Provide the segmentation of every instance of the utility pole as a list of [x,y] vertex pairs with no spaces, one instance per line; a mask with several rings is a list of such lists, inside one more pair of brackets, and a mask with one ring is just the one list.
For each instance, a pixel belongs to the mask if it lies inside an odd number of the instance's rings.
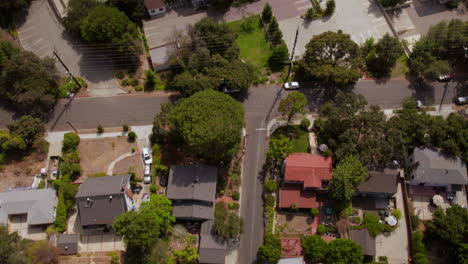
[[77,85],[80,89],[82,88],[81,84],[78,81],[73,75],[70,70],[65,64],[60,57],[58,53],[57,53],[55,48],[54,47],[53,53],[55,56],[63,66],[66,70],[67,72]]
[[290,75],[292,70],[293,64],[294,55],[296,46],[299,33],[299,27],[297,26],[296,32],[295,39],[291,55],[290,59],[290,63],[288,73],[286,80],[289,79]]

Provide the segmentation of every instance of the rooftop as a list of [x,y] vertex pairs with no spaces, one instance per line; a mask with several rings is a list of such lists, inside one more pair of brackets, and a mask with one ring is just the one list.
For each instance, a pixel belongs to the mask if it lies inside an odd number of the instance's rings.
[[415,165],[415,168],[413,169],[411,183],[442,184],[453,184],[464,185],[468,184],[468,180],[466,166],[465,162],[458,157],[449,157],[440,152],[440,150],[434,150],[427,148],[422,149],[418,148],[415,148],[412,157],[411,163]]
[[225,264],[225,259],[227,252],[227,243],[215,235],[213,230],[214,222],[209,220],[202,223],[201,228],[200,235],[199,258],[199,263],[214,264]]
[[371,237],[368,231],[365,227],[364,229],[360,229],[356,230],[350,229],[349,232],[349,238],[361,246],[363,250],[364,255],[372,256],[376,256],[376,243],[375,238]]
[[55,218],[56,192],[52,189],[44,189],[40,190],[28,190],[4,192],[0,193],[0,224],[7,224],[9,215],[27,214],[27,221],[28,225],[32,225],[49,224],[54,222]]
[[398,170],[390,169],[386,169],[382,172],[378,171],[373,171],[369,172],[369,178],[358,186],[357,189],[359,192],[370,193],[377,193],[396,194],[397,190]]
[[317,155],[306,153],[294,153],[285,158],[285,175],[284,177],[285,181],[303,182],[304,188],[308,188],[312,187],[317,188],[322,188],[322,180],[331,180],[332,176],[332,159]]
[[174,200],[194,200],[214,202],[216,192],[217,168],[212,166],[200,165],[178,165],[174,166],[171,166],[168,180],[167,193],[167,198]]
[[284,184],[282,188],[279,191],[279,208],[289,208],[293,203],[299,208],[317,208],[316,195],[314,191],[308,190],[304,190],[301,186],[289,184]]
[[110,195],[119,194],[123,191],[122,186],[126,186],[130,179],[130,175],[119,175],[117,176],[110,176],[90,178],[86,178],[84,181],[75,197],[78,198],[85,198],[97,196],[105,196]]
[[164,7],[165,5],[163,0],[144,0],[144,4],[147,9],[150,10],[158,9]]

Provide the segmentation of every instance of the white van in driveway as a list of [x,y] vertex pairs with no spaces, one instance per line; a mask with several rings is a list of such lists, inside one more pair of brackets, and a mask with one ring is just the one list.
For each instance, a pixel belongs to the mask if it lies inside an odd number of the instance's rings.
[[144,180],[143,180],[145,184],[150,184],[151,182],[151,166],[149,165],[145,165],[144,170]]

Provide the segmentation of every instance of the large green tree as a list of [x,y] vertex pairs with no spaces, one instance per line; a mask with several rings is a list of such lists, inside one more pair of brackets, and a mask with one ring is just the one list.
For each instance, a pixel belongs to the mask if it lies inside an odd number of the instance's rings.
[[353,156],[348,156],[339,162],[335,169],[333,171],[333,177],[330,184],[328,188],[328,196],[332,199],[337,202],[337,204],[343,208],[348,205],[351,200],[356,186],[366,180],[368,176],[367,168],[361,163],[357,157]]
[[348,239],[336,239],[329,243],[329,249],[326,256],[325,261],[326,264],[361,264],[363,259],[363,254],[361,246],[353,241]]
[[169,116],[171,132],[180,137],[192,154],[197,157],[202,158],[210,162],[214,162],[224,160],[229,160],[235,153],[239,144],[243,125],[244,110],[242,105],[227,95],[213,90],[207,90],[196,93],[190,97],[178,103],[171,112]]
[[5,26],[10,26],[8,25],[12,23],[13,16],[17,13],[22,9],[28,7],[29,3],[30,4],[31,0],[7,0],[5,1],[0,1],[0,25]]
[[121,215],[117,216],[114,222],[113,227],[116,232],[124,241],[132,263],[143,263],[147,253],[149,253],[160,237],[167,233],[170,224],[175,221],[174,217],[171,215],[172,211],[172,202],[164,196],[160,195],[151,195],[149,202],[142,202],[140,211],[128,211]]
[[262,246],[260,246],[259,250],[259,254],[260,258],[268,262],[269,263],[277,263],[281,256],[281,242],[278,235],[276,234],[265,234]]
[[59,93],[57,82],[58,78],[54,60],[50,58],[42,59],[30,52],[26,52],[15,49],[7,44],[1,44],[0,49],[0,96],[7,100],[19,111],[23,113],[39,117],[43,117],[47,115],[54,106],[58,97]]
[[239,48],[235,41],[237,36],[237,34],[225,23],[219,23],[211,18],[204,18],[196,23],[193,27],[189,27],[189,35],[192,41],[191,45],[198,48],[203,47],[209,50],[211,55],[219,54],[225,58],[229,59],[236,58],[239,52]]
[[24,255],[20,254],[21,250],[23,250],[24,246],[21,238],[16,232],[10,233],[6,225],[0,225],[0,256],[2,263],[9,264],[27,264],[26,259]]
[[298,76],[306,80],[318,81],[323,85],[329,88],[338,88],[353,84],[357,81],[360,76],[358,69],[362,62],[359,46],[351,40],[350,36],[341,31],[335,32],[328,31],[314,36],[306,46],[306,50],[303,58],[300,63]]
[[242,232],[243,222],[242,218],[235,213],[231,212],[227,209],[227,205],[223,202],[218,202],[215,204],[214,223],[214,228],[217,234],[222,237],[228,239],[237,238],[240,234]]
[[67,14],[63,21],[64,25],[68,32],[76,36],[81,36],[81,31],[80,27],[83,22],[84,18],[88,15],[91,10],[99,4],[99,2],[95,0],[70,0],[68,3]]
[[278,111],[282,113],[282,115],[287,117],[288,121],[289,122],[295,114],[304,112],[304,109],[307,104],[307,100],[305,95],[304,94],[297,91],[293,91],[287,95],[287,97],[281,100],[278,109]]
[[433,219],[426,224],[426,232],[431,236],[441,240],[449,245],[453,246],[457,246],[463,243],[468,243],[468,210],[456,204],[451,207],[447,209],[445,213],[440,209],[435,212]]
[[293,149],[293,145],[291,140],[285,136],[281,135],[277,138],[271,138],[269,145],[269,148],[267,154],[268,159],[275,163],[277,164],[275,165],[281,165],[283,161],[286,157],[288,154],[292,153]]
[[377,76],[388,76],[395,65],[397,59],[402,55],[404,51],[399,41],[396,37],[391,36],[387,33],[379,40],[375,46],[375,51],[371,50],[366,59],[367,67],[370,72]]
[[28,145],[31,146],[37,138],[42,137],[45,131],[44,123],[40,119],[36,118],[27,115],[21,117],[17,120],[11,122],[7,124],[9,130],[11,135],[16,136],[21,136]]
[[132,21],[138,24],[142,24],[142,19],[146,17],[147,17],[147,11],[144,4],[144,0],[111,0],[110,3],[114,6],[115,6],[125,13]]
[[129,18],[121,11],[116,8],[103,5],[99,5],[90,10],[89,14],[83,19],[80,25],[81,33],[82,38],[89,43],[96,44],[105,44],[112,45],[115,50],[119,52],[133,53],[137,53],[141,52],[141,47],[138,30],[135,24],[129,20]]
[[314,263],[319,263],[324,261],[326,256],[328,252],[328,246],[327,242],[324,241],[321,236],[317,235],[310,235],[312,236],[308,236],[301,240],[301,246],[303,250],[305,256]]

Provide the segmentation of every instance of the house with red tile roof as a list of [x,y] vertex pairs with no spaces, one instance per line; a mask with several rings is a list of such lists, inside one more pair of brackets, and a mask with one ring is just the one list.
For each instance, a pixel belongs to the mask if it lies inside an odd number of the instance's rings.
[[299,208],[317,208],[318,205],[316,196],[318,192],[324,192],[328,184],[332,177],[332,159],[317,155],[306,153],[294,153],[285,158],[283,165],[283,184],[279,191],[279,208],[286,208],[294,207]]

